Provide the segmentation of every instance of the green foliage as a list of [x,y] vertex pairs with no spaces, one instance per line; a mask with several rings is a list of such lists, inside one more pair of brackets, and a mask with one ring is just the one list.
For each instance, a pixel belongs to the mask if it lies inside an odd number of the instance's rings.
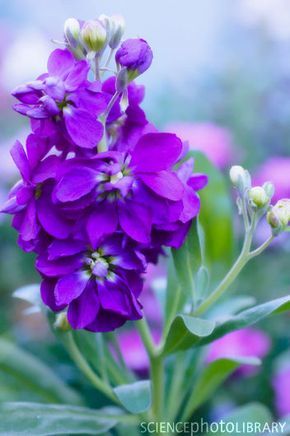
[[35,435],[39,436],[58,435],[86,434],[91,435],[101,434],[103,435],[117,424],[121,417],[122,411],[117,408],[105,408],[97,411],[87,408],[64,405],[47,405],[35,403],[23,403],[4,403],[0,404],[0,434],[5,435]]
[[129,384],[125,385],[121,385],[113,389],[117,397],[126,410],[134,414],[142,413],[146,411],[150,408],[151,404],[151,385],[149,380],[144,380]]
[[0,339],[0,369],[1,373],[7,374],[18,382],[20,382],[23,387],[34,394],[40,399],[45,402],[62,403],[66,403],[76,405],[81,405],[82,401],[79,395],[74,390],[69,387],[47,366],[34,356],[21,349],[12,343],[4,339]]

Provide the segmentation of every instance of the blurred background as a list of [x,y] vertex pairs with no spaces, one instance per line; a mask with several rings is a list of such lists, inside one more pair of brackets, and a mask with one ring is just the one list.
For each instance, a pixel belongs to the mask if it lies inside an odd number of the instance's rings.
[[[146,96],[144,104],[149,119],[163,129],[175,131],[194,148],[203,150],[212,162],[226,174],[230,164],[242,164],[250,169],[257,184],[269,180],[276,184],[275,200],[290,195],[290,5],[288,0],[197,0],[185,1],[167,0],[136,2],[129,0],[43,0],[39,2],[32,0],[0,0],[0,203],[4,201],[10,186],[17,180],[17,175],[9,155],[9,149],[16,138],[24,140],[29,128],[28,121],[12,111],[10,92],[16,85],[31,80],[45,71],[48,54],[54,47],[50,39],[61,39],[64,20],[69,17],[88,19],[102,14],[123,14],[127,24],[126,37],[143,36],[150,44],[155,54],[152,68],[138,80],[146,85]],[[234,406],[254,399],[266,403],[277,417],[290,413],[289,316],[278,318],[271,318],[257,329],[235,334],[217,346],[226,353],[264,356],[262,368],[255,372],[241,371],[231,379],[202,413],[215,417]],[[55,344],[41,315],[29,315],[23,313],[24,305],[12,297],[12,291],[22,285],[38,282],[31,255],[21,253],[16,244],[16,234],[9,226],[10,219],[0,215],[0,331],[2,338],[15,339],[26,351],[46,362],[73,385],[81,384],[76,373],[59,347]],[[264,301],[288,294],[290,290],[289,256],[290,250],[289,241],[282,238],[268,252],[245,269],[235,289],[260,301]],[[3,361],[0,348],[0,400],[38,399],[46,401],[39,393],[20,387],[18,379]],[[130,351],[132,369],[146,368],[139,341],[131,337],[124,339],[124,350]],[[264,241],[266,230],[262,229],[256,240]]]

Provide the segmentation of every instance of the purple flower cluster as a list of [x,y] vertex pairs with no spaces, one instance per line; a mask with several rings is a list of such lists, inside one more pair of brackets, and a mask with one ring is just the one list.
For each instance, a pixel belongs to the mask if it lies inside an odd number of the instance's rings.
[[[2,211],[13,215],[12,223],[19,235],[18,243],[24,251],[36,252],[36,267],[42,277],[41,294],[44,303],[54,311],[67,310],[68,321],[74,329],[83,328],[92,331],[111,331],[128,321],[142,318],[142,306],[138,299],[142,289],[142,278],[149,262],[155,262],[165,246],[178,248],[183,242],[193,219],[199,213],[200,201],[196,192],[207,184],[206,175],[194,174],[192,160],[179,162],[183,147],[181,140],[174,134],[160,133],[148,122],[140,104],[144,96],[144,89],[130,80],[126,87],[127,105],[123,104],[123,91],[118,92],[115,75],[105,80],[89,80],[90,63],[87,59],[76,60],[68,49],[57,49],[49,56],[47,72],[34,81],[15,89],[13,95],[20,101],[15,106],[16,111],[30,118],[31,130],[24,147],[18,140],[10,151],[22,178],[12,189],[7,202]],[[123,43],[115,56],[119,67],[141,72],[148,68],[152,59],[151,49],[145,41],[137,39]]]

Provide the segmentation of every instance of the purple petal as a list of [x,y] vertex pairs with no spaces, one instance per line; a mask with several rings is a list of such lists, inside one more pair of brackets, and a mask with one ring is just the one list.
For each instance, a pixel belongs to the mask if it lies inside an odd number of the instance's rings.
[[40,289],[41,297],[45,305],[47,305],[50,309],[54,311],[58,311],[62,310],[65,306],[60,306],[56,303],[54,294],[54,290],[56,282],[55,280],[50,279],[46,279],[42,281]]
[[63,80],[62,80],[58,77],[48,77],[45,81],[45,93],[49,96],[54,100],[61,102],[64,99],[65,95],[65,88]]
[[105,280],[103,284],[98,284],[99,295],[101,306],[103,309],[111,311],[125,317],[129,317],[132,311],[130,299],[128,295],[130,291],[126,285],[121,280],[117,279],[116,282]]
[[30,169],[28,160],[26,154],[22,145],[19,141],[16,141],[13,146],[10,152],[11,155],[24,180],[28,181],[30,177]]
[[103,135],[103,126],[95,117],[85,110],[81,109],[77,109],[70,107],[63,110],[67,131],[73,142],[78,146],[82,148],[90,149],[95,148],[101,139]]
[[187,182],[187,184],[196,191],[203,189],[207,184],[208,183],[208,179],[207,175],[203,174],[195,173]]
[[35,264],[38,271],[45,276],[50,277],[56,277],[66,275],[74,272],[79,269],[83,266],[83,261],[82,256],[78,255],[69,257],[69,263],[67,258],[63,258],[53,261],[49,261],[44,255],[40,255],[37,259]]
[[157,194],[162,197],[175,201],[182,199],[184,191],[184,187],[182,183],[175,173],[167,171],[161,171],[157,173],[140,174],[139,177],[147,186]]
[[93,332],[107,332],[115,330],[115,329],[120,327],[126,322],[126,318],[123,317],[115,313],[109,311],[103,310],[101,307],[100,309],[95,320],[91,323],[86,326],[86,330]]
[[49,149],[49,142],[46,138],[42,138],[35,134],[30,134],[27,139],[26,144],[27,154],[30,165],[33,168],[40,162],[47,153]]
[[78,271],[71,274],[66,275],[59,279],[55,287],[55,295],[56,301],[58,305],[67,305],[73,300],[77,298],[81,295],[85,288],[88,282],[89,278],[88,274],[84,271]]
[[29,203],[24,211],[23,219],[21,224],[20,231],[21,236],[24,241],[29,241],[33,239],[37,236],[39,229],[39,227],[37,223],[36,214],[36,204],[34,199],[32,199]]
[[191,188],[187,187],[186,187],[183,198],[183,210],[179,218],[181,222],[185,223],[198,215],[200,208],[200,200],[198,195]]
[[82,60],[78,62],[77,62],[73,68],[69,73],[66,79],[65,80],[65,87],[67,91],[71,92],[75,90],[82,84],[86,81],[89,70],[89,65],[86,60]]
[[49,57],[47,65],[47,69],[50,76],[55,76],[60,77],[64,79],[68,74],[70,70],[73,66],[75,61],[73,56],[69,50],[68,50],[57,49],[53,51]]
[[55,155],[50,155],[45,159],[35,168],[34,173],[32,178],[32,182],[36,184],[44,182],[46,180],[57,177],[56,176],[57,170],[60,163],[60,162],[59,158]]
[[17,203],[20,205],[24,205],[28,203],[34,195],[34,189],[30,186],[23,186],[17,191],[16,195]]
[[68,320],[73,329],[79,329],[83,328],[92,323],[98,314],[99,309],[100,305],[97,293],[97,285],[93,280],[89,280],[89,281],[85,289],[79,297],[71,302],[68,309]]
[[66,239],[70,233],[71,227],[69,222],[62,216],[61,212],[51,201],[49,195],[46,195],[46,193],[43,193],[37,201],[37,213],[39,221],[41,225],[48,234],[56,238],[61,239]]
[[96,185],[97,181],[96,172],[90,168],[86,168],[76,167],[76,168],[64,175],[64,176],[56,186],[54,190],[54,194],[59,201],[64,202],[68,202],[77,200],[81,198],[92,191]]
[[154,172],[164,170],[170,168],[178,159],[182,150],[182,142],[176,135],[168,133],[150,133],[143,135],[136,145],[132,153],[132,159],[130,165],[132,167],[136,167],[136,171],[141,172]]
[[75,241],[68,239],[70,240],[54,240],[50,245],[48,248],[48,259],[51,260],[55,260],[62,257],[71,256],[80,253],[86,249],[84,248],[86,248],[84,243],[80,241]]
[[107,235],[112,234],[116,231],[118,223],[117,207],[115,203],[111,203],[104,201],[98,205],[98,206],[90,215],[87,222],[87,233],[90,241],[93,247],[96,247],[101,238]]
[[42,94],[41,94],[40,90],[42,87],[42,81],[37,81],[29,83],[28,83],[17,87],[10,93],[22,103],[26,105],[35,104],[37,103]]
[[140,204],[132,201],[127,201],[124,203],[120,203],[119,208],[119,217],[120,225],[125,233],[133,239],[141,243],[148,243],[150,240],[150,234],[151,230],[152,218],[150,213],[147,208]]

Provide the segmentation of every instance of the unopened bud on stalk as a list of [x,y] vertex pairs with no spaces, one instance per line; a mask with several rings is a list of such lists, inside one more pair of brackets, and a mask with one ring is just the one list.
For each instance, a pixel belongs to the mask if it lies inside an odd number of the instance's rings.
[[54,324],[54,328],[59,331],[64,332],[71,330],[71,327],[69,323],[67,318],[67,314],[64,312],[62,312],[58,314],[57,313],[56,318]]
[[259,186],[258,186],[251,188],[249,191],[249,199],[251,200],[252,204],[258,208],[263,208],[269,203],[270,199],[267,194],[264,188]]
[[251,187],[251,177],[248,171],[246,170],[241,166],[236,165],[231,167],[229,174],[230,174],[230,178],[234,186],[238,188],[241,192],[242,192],[246,191],[244,190]]
[[113,16],[111,17],[110,18],[111,24],[110,33],[109,46],[111,49],[115,49],[120,43],[125,30],[125,22],[122,16]]
[[85,57],[85,53],[83,48],[80,42],[80,33],[81,27],[80,23],[77,19],[73,18],[70,18],[65,21],[64,26],[64,36],[67,47],[69,48],[78,59],[84,58]]
[[106,30],[104,26],[100,21],[96,20],[92,20],[85,22],[81,30],[81,38],[85,47],[89,52],[93,52],[98,53],[103,50],[106,44],[107,40],[107,34]]
[[128,72],[126,68],[122,68],[119,72],[116,79],[116,91],[119,92],[123,92],[127,87],[129,82],[128,77]]
[[276,205],[271,208],[267,215],[267,220],[270,225],[275,232],[277,234],[283,231],[285,231],[290,221],[290,200],[288,199],[282,199],[277,202]]

